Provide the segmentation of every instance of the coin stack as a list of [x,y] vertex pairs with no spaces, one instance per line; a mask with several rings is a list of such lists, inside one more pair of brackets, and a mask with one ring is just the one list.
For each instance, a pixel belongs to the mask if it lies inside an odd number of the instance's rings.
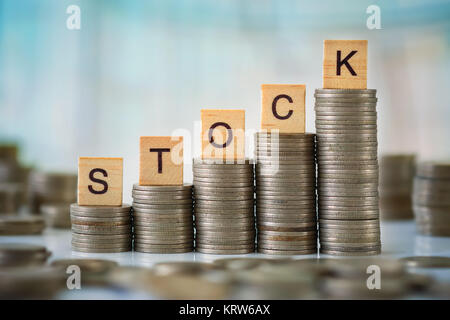
[[450,163],[426,162],[418,164],[416,176],[414,179],[413,198],[414,212],[417,228],[420,233],[425,235],[440,236],[450,236]]
[[0,235],[32,235],[41,234],[45,228],[45,221],[41,217],[31,216],[27,216],[5,215],[0,217]]
[[382,220],[391,220],[412,219],[413,217],[412,204],[411,196],[415,167],[415,154],[390,154],[388,155],[382,155],[380,162],[380,212]]
[[82,206],[75,203],[70,205],[70,211],[72,227],[72,248],[74,251],[94,253],[109,253],[130,251],[132,244],[131,221],[131,206],[124,204],[121,206]]
[[134,244],[134,251],[150,253],[181,253],[193,251],[194,239],[192,185],[188,184],[181,185],[161,186],[154,185],[148,186],[143,186],[135,183],[132,190],[133,204]]
[[18,151],[16,145],[0,145],[0,214],[9,214],[18,213],[25,199],[25,194],[26,186],[25,182],[27,177],[27,170],[21,167],[18,161],[17,156]]
[[41,205],[40,210],[45,220],[47,226],[53,228],[66,229],[70,229],[71,225],[70,206],[66,204],[56,203],[49,203]]
[[259,132],[255,134],[256,140],[256,195],[257,241],[258,252],[267,254],[288,255],[308,254],[317,253],[316,187],[315,144],[315,134],[292,134]]
[[228,160],[224,163],[216,163],[212,160],[193,159],[194,193],[195,204],[194,208],[196,235],[196,251],[211,254],[242,254],[254,252],[255,248],[254,192],[254,165],[248,160]]
[[8,213],[6,214],[18,213],[22,204],[23,200],[24,192],[24,185],[20,183],[9,182],[11,183],[0,183],[0,214]]
[[25,267],[36,266],[45,264],[48,258],[52,254],[44,247],[39,245],[20,243],[0,243],[0,269],[4,268],[17,267]]
[[39,172],[35,171],[30,174],[29,182],[28,199],[31,213],[40,213],[40,205],[48,203],[56,203],[67,204],[67,206],[76,201],[77,193],[77,176],[73,174],[49,173]]
[[339,255],[368,255],[379,254],[381,250],[379,219],[377,140],[377,133],[376,90],[368,89],[363,90],[339,89],[317,89],[315,93],[316,129],[317,135],[319,235],[321,253]]

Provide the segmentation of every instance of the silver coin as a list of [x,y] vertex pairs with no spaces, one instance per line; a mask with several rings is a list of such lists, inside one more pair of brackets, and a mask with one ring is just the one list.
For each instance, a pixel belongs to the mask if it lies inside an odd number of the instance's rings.
[[178,203],[183,203],[192,200],[192,195],[191,193],[183,195],[184,194],[176,195],[172,194],[164,195],[159,195],[142,193],[138,194],[134,192],[133,191],[132,196],[134,201],[137,200],[148,200],[153,201],[156,203],[166,203],[170,201],[172,201]]
[[448,257],[436,256],[413,256],[411,257],[405,257],[400,259],[400,261],[406,265],[406,267],[417,268],[450,268],[450,258]]
[[72,250],[75,251],[79,252],[92,253],[113,253],[126,252],[131,251],[131,245],[129,246],[124,247],[108,248],[94,248],[84,247],[72,246]]
[[174,185],[160,185],[162,186],[154,185],[148,185],[150,186],[144,185],[140,185],[136,183],[137,184],[133,184],[133,190],[145,191],[154,192],[165,192],[184,191],[188,191],[192,188],[192,184]]
[[370,220],[352,221],[329,220],[325,219],[319,219],[319,223],[321,224],[342,226],[343,227],[352,227],[373,226],[379,226],[379,220],[377,219]]
[[131,206],[127,204],[124,204],[120,206],[81,206],[75,203],[74,203],[70,205],[70,209],[77,212],[87,212],[92,213],[96,212],[101,213],[109,213],[113,212],[118,213],[123,212],[127,212],[131,210]]
[[279,136],[283,139],[305,140],[309,140],[314,138],[314,134],[312,133],[272,133],[268,131],[260,131],[255,133],[255,137],[258,138],[266,137],[270,137],[273,135]]
[[193,247],[181,248],[182,249],[174,248],[144,248],[146,247],[135,246],[133,251],[144,253],[163,254],[169,254],[184,253],[191,252],[193,251]]
[[203,199],[195,202],[195,211],[197,208],[210,209],[227,208],[230,210],[234,209],[247,208],[252,208],[254,204],[254,200],[239,200],[231,201],[233,200],[226,201],[204,200]]
[[370,112],[377,112],[376,105],[377,104],[369,104],[359,105],[358,107],[344,104],[338,105],[340,104],[328,104],[326,105],[316,105],[314,109],[316,113],[325,114],[331,114],[329,113],[338,114],[351,114],[349,113],[356,114]]
[[350,196],[344,197],[322,196],[319,196],[319,206],[331,206],[336,205],[334,206],[353,207],[374,207],[378,206],[378,201],[379,203],[378,197],[352,197]]
[[93,242],[105,242],[117,240],[127,239],[131,239],[131,233],[117,234],[116,234],[108,235],[110,234],[102,235],[82,234],[74,232],[72,234],[72,239],[75,239],[80,242],[92,241]]
[[254,243],[246,244],[247,243],[241,244],[243,243],[233,244],[214,244],[196,243],[196,247],[195,245],[196,251],[197,249],[222,250],[239,250],[241,249],[246,250],[250,250],[254,251],[255,245]]
[[257,249],[258,253],[270,255],[298,255],[315,254],[317,253],[317,249],[311,248],[313,249],[297,250],[275,250],[269,249],[259,248]]
[[211,254],[220,255],[224,254],[226,255],[245,254],[251,253],[255,251],[255,249],[254,248],[236,249],[223,250],[213,249],[200,248],[196,248],[196,252],[207,254]]
[[213,208],[209,209],[201,208],[196,207],[194,211],[195,216],[203,216],[208,217],[208,216],[212,217],[217,215],[230,216],[234,216],[238,217],[252,215],[254,210],[253,206],[247,208],[238,209],[218,208],[217,209]]
[[144,238],[140,236],[134,238],[134,243],[137,243],[141,245],[153,245],[157,246],[161,245],[168,246],[182,245],[187,246],[184,244],[189,243],[191,246],[194,241],[194,236],[192,235],[186,235],[188,236],[170,237],[172,238],[166,237],[162,237]]
[[72,225],[72,231],[79,233],[86,234],[122,234],[126,232],[131,232],[131,225],[125,226],[94,226],[76,225]]
[[202,233],[197,233],[195,237],[196,241],[226,241],[224,240],[240,241],[238,240],[248,241],[255,238],[255,232],[235,232],[231,234],[229,233],[224,233],[216,235],[216,233],[211,233],[206,232]]
[[322,96],[316,97],[315,96],[315,100],[316,104],[329,102],[347,102],[356,103],[354,104],[361,102],[365,103],[366,102],[373,102],[371,103],[377,102],[378,99],[376,97],[372,97],[353,95],[349,96],[345,95],[323,94],[319,94]]
[[173,223],[172,225],[168,224],[152,223],[147,223],[139,221],[134,222],[134,229],[140,229],[144,231],[146,230],[151,231],[177,232],[192,231],[193,229],[193,224],[192,222],[188,223]]
[[327,89],[329,88],[324,89],[320,88],[322,89],[315,89],[315,94],[371,94],[375,95],[377,91],[376,89]]
[[197,201],[204,200],[216,200],[218,201],[223,200],[227,201],[234,200],[253,200],[254,198],[254,192],[250,192],[252,193],[245,193],[235,194],[231,193],[215,194],[199,193],[195,195]]
[[334,250],[320,249],[320,253],[323,254],[333,255],[340,256],[365,256],[378,255],[381,253],[381,249],[377,250],[364,251],[358,252],[349,252]]
[[148,209],[134,208],[133,212],[133,216],[144,215],[152,215],[153,218],[159,218],[164,219],[169,217],[167,216],[180,217],[185,217],[191,215],[192,215],[192,208],[176,209],[170,209],[166,210],[154,208],[155,209]]
[[351,134],[324,134],[322,135],[318,135],[318,144],[322,143],[320,142],[331,143],[333,142],[336,143],[361,142],[365,142],[376,143],[377,141],[377,136],[372,134],[357,134],[359,135]]
[[442,162],[434,162],[428,161],[430,162],[423,162],[419,163],[417,167],[417,171],[416,175],[419,177],[426,178],[450,179],[450,163]]
[[160,209],[161,211],[180,210],[178,209],[184,210],[188,210],[193,207],[192,206],[191,202],[179,204],[150,204],[145,203],[133,202],[133,209],[140,209],[138,210],[145,209],[151,209],[155,210],[156,209]]
[[253,186],[253,179],[244,181],[219,181],[211,182],[199,181],[194,179],[194,183],[196,187],[200,186],[201,187],[218,187],[216,186],[233,188],[236,187],[248,187]]
[[131,239],[125,240],[121,239],[118,241],[111,241],[107,243],[103,242],[93,242],[79,241],[72,239],[71,243],[72,247],[81,248],[95,248],[102,249],[117,248],[121,248],[130,246],[131,248]]
[[258,246],[258,251],[259,249],[278,250],[282,251],[285,250],[295,250],[299,251],[308,250],[315,250],[316,253],[317,251],[317,244],[313,243],[302,245],[290,245],[289,243],[279,242],[278,244],[258,243],[257,248]]

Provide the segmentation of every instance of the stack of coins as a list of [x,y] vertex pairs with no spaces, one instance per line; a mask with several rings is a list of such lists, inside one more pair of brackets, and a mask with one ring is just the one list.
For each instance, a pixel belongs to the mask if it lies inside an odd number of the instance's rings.
[[7,214],[18,213],[22,204],[23,200],[24,192],[24,185],[20,183],[16,183],[12,182],[13,183],[0,183],[0,214],[7,213]]
[[70,206],[66,204],[56,204],[51,203],[47,204],[43,204],[40,208],[40,211],[44,218],[47,226],[53,228],[68,229],[72,228],[71,227]]
[[416,176],[414,180],[413,196],[414,212],[417,228],[420,233],[425,235],[440,236],[450,236],[450,163],[425,162],[418,164]]
[[255,248],[254,192],[254,165],[248,160],[227,161],[226,163],[214,163],[214,160],[208,160],[194,159],[193,166],[195,204],[194,208],[196,235],[196,251],[211,254],[242,254],[254,252]]
[[193,251],[194,239],[192,185],[185,184],[183,185],[161,186],[154,185],[150,186],[145,186],[134,184],[132,194],[133,202],[134,244],[134,251],[150,253],[181,253]]
[[33,216],[24,216],[7,215],[0,217],[0,235],[30,235],[41,234],[45,227],[45,222],[42,218]]
[[0,268],[19,267],[25,267],[41,265],[45,264],[48,258],[52,254],[44,247],[39,245],[20,243],[0,243]]
[[40,205],[47,203],[60,203],[70,205],[70,203],[75,202],[77,197],[77,176],[72,174],[49,173],[37,172],[31,172],[29,180],[28,200],[31,213],[40,213]]
[[380,212],[382,220],[393,220],[412,219],[413,217],[411,194],[415,169],[415,154],[391,154],[382,156],[380,162]]
[[316,128],[317,134],[318,186],[319,234],[321,253],[340,255],[368,255],[379,254],[381,250],[379,219],[377,140],[377,133],[376,90],[367,89],[363,90],[337,89],[317,89],[315,93]]
[[256,139],[256,190],[257,242],[258,252],[268,254],[311,254],[317,252],[316,187],[315,144],[315,134],[281,134],[260,132],[255,135]]
[[109,253],[130,251],[132,244],[131,221],[131,206],[124,204],[121,206],[80,206],[75,203],[70,205],[70,211],[72,227],[72,250],[81,252],[98,253]]

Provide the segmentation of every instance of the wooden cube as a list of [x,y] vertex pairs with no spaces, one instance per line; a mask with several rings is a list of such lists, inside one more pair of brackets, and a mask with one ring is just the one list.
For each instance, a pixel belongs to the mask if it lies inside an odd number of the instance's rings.
[[202,144],[202,159],[245,159],[245,110],[219,110],[205,109],[201,111],[202,130],[201,134]]
[[122,206],[123,184],[123,158],[82,157],[79,158],[78,173],[78,205],[118,206]]
[[174,137],[166,136],[148,136],[140,138],[140,166],[139,185],[179,185],[183,184],[183,137],[178,136]]
[[323,69],[323,88],[336,89],[367,89],[367,48],[368,44],[367,40],[324,40],[324,46]]
[[282,84],[265,84],[261,85],[262,95],[261,128],[269,131],[273,129],[278,129],[280,133],[305,133],[305,85],[300,84],[296,85]]

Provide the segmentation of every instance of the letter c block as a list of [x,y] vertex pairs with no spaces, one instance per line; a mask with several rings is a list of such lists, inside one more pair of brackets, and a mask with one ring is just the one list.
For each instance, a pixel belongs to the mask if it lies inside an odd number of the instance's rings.
[[78,205],[97,206],[122,206],[123,186],[123,158],[82,157],[80,156],[78,166]]
[[269,131],[276,128],[281,133],[305,133],[305,85],[297,84],[299,85],[271,84],[261,84],[262,98],[261,121],[261,129]]

